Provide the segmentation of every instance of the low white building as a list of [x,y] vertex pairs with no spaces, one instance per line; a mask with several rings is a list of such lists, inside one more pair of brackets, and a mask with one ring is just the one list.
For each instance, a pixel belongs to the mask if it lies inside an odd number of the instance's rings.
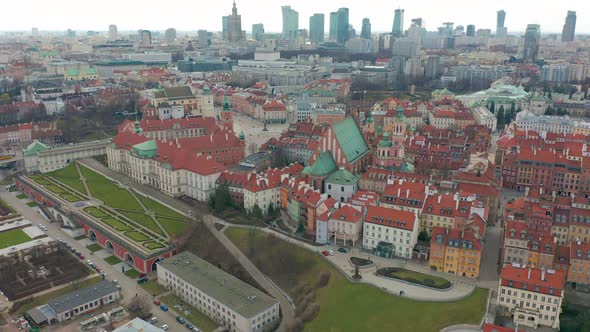
[[501,272],[497,300],[497,306],[506,307],[514,318],[514,323],[520,326],[527,326],[535,329],[540,325],[547,326],[554,329],[559,329],[560,325],[560,321],[561,307],[564,295],[565,279],[563,271],[534,269],[529,266],[514,263],[512,264],[505,264]]
[[187,303],[196,308],[222,326],[226,331],[254,332],[274,330],[280,321],[279,302],[264,293],[196,256],[188,252],[184,252],[159,262],[157,272],[158,282],[178,296]]
[[516,120],[515,122],[518,128],[522,130],[530,130],[537,131],[543,138],[547,132],[568,134],[571,133],[575,125],[575,121],[567,116],[558,116],[536,115],[527,111],[516,113]]
[[63,168],[70,164],[73,160],[98,156],[106,154],[106,146],[110,143],[110,139],[104,140],[63,145],[51,147],[38,141],[32,143],[23,150],[23,156],[25,164],[25,169],[27,173],[44,173],[49,172]]
[[369,206],[363,224],[363,247],[369,250],[378,251],[380,255],[387,257],[396,256],[406,258],[411,258],[413,249],[417,242],[419,233],[420,222],[416,213],[408,211],[401,211],[396,209],[378,206]]
[[363,207],[349,204],[343,204],[341,207],[331,214],[328,223],[328,233],[331,240],[332,238],[337,245],[341,241],[346,246],[350,241],[353,247],[360,238],[362,233]]
[[487,107],[479,105],[470,110],[473,116],[476,124],[488,127],[493,132],[495,132],[497,128],[497,119],[495,115],[489,111]]

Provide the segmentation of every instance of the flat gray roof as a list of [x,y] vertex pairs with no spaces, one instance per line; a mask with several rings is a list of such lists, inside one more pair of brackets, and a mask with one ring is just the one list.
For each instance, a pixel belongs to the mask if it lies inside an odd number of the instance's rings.
[[179,278],[199,289],[244,317],[251,318],[271,307],[277,303],[278,301],[252,286],[216,267],[195,255],[189,252],[184,252],[159,262],[158,263],[174,274]]
[[48,305],[57,313],[65,312],[71,310],[84,304],[92,302],[107,295],[118,292],[118,288],[110,281],[102,280],[100,282],[92,286],[80,289],[48,301]]

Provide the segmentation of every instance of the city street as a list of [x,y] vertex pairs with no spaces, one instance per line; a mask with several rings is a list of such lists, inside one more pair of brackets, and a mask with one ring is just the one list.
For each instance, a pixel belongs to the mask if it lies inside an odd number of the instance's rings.
[[[147,296],[151,299],[152,295],[147,292],[137,284],[136,279],[132,279],[124,275],[119,268],[117,269],[105,262],[96,255],[90,255],[90,251],[84,245],[86,239],[78,241],[70,237],[62,231],[58,224],[50,223],[33,208],[26,206],[27,199],[19,199],[15,197],[20,192],[7,192],[5,188],[1,188],[0,197],[9,204],[25,218],[28,219],[35,225],[41,224],[47,227],[47,235],[55,239],[59,238],[65,241],[89,259],[93,261],[99,268],[107,273],[107,279],[112,280],[118,280],[121,287],[121,293],[123,298],[121,304],[126,305],[134,296]],[[158,319],[157,325],[167,324],[173,331],[180,330],[180,324],[175,321],[175,313],[171,310],[167,312],[162,311],[150,302],[153,307],[152,312]],[[79,326],[80,318],[66,327],[60,326],[45,328],[44,331],[79,331]]]

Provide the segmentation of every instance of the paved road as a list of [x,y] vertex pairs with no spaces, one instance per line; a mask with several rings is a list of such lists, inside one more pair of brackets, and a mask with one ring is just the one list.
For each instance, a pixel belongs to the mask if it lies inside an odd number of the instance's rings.
[[[16,198],[17,192],[7,192],[2,188],[3,192],[0,192],[0,197],[17,210],[25,218],[30,220],[35,225],[42,224],[48,227],[47,235],[55,239],[60,238],[82,253],[87,259],[91,259],[98,267],[107,273],[107,279],[111,280],[116,279],[122,287],[121,292],[123,296],[122,304],[127,304],[134,296],[149,296],[151,299],[151,294],[145,291],[137,284],[135,279],[131,279],[124,275],[119,269],[115,269],[110,265],[99,258],[95,255],[90,255],[90,251],[85,247],[83,240],[77,241],[61,230],[58,224],[54,223],[50,223],[35,210],[26,205],[27,200],[21,200]],[[160,310],[154,305],[152,312],[157,317],[159,321],[158,325],[164,324],[168,324],[174,331],[181,330],[180,325],[176,322],[174,314],[170,311],[166,313]],[[58,327],[43,329],[49,331],[65,331],[63,326]]]
[[219,240],[247,271],[264,289],[268,291],[273,298],[279,300],[281,309],[283,316],[278,331],[286,331],[287,324],[295,319],[295,315],[294,309],[292,306],[291,301],[281,289],[268,278],[247,258],[245,254],[226,237],[224,233],[217,230],[213,225],[214,223],[220,220],[217,218],[209,215],[205,217],[205,223],[215,237]]
[[498,287],[499,276],[498,272],[499,266],[498,264],[500,255],[500,251],[502,227],[498,222],[495,226],[488,226],[486,232],[484,249],[482,255],[479,280],[481,284],[485,284],[486,287],[494,289]]

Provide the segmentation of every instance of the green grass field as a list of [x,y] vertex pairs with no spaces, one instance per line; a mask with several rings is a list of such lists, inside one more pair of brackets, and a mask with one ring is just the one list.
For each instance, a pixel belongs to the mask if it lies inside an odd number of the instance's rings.
[[104,261],[110,265],[114,265],[120,263],[121,261],[120,259],[114,256],[109,256],[104,259]]
[[[378,331],[438,331],[444,327],[456,324],[479,324],[485,311],[487,295],[487,289],[478,289],[469,297],[460,301],[440,303],[415,301],[389,294],[367,284],[350,282],[320,255],[281,240],[269,242],[266,236],[259,233],[255,239],[255,250],[256,258],[254,262],[263,272],[267,269],[264,265],[272,264],[272,257],[276,257],[278,252],[292,252],[297,261],[292,262],[292,266],[300,266],[300,269],[279,270],[275,273],[267,273],[278,285],[295,298],[297,280],[315,284],[321,271],[331,271],[331,278],[328,286],[317,290],[315,301],[320,305],[320,312],[316,319],[305,325],[305,331],[329,332]],[[242,251],[247,252],[251,247],[248,229],[230,228],[225,231],[227,235]]]
[[187,308],[190,308],[191,314],[187,315],[181,312],[177,312],[179,314],[201,330],[205,332],[210,332],[216,329],[218,326],[215,322],[195,308],[189,305],[173,294],[169,294],[160,298],[161,302],[167,304],[171,310],[178,310],[173,306],[180,303]]
[[[13,315],[13,317],[19,317],[28,310],[33,308],[47,303],[50,299],[58,297],[73,291],[74,290],[73,285],[69,285],[60,289],[34,297],[32,302],[29,302],[18,308],[18,309]],[[95,284],[102,280],[101,276],[98,276],[82,281],[78,284],[78,288],[84,288]]]
[[31,202],[26,203],[27,206],[32,207],[37,207],[38,205],[35,201],[31,201]]
[[99,244],[95,243],[92,244],[87,246],[87,248],[89,251],[94,252],[99,251],[103,249]]
[[19,229],[14,230],[10,230],[5,232],[0,233],[0,249],[3,249],[9,247],[26,242],[31,241],[31,238],[23,231]]
[[420,284],[437,288],[446,289],[451,287],[451,283],[446,279],[435,276],[433,276],[422,273],[404,269],[402,268],[381,268],[377,273],[391,278],[395,278],[403,280],[410,282],[416,282]]
[[131,268],[127,266],[126,267],[125,266],[126,270],[124,273],[126,276],[132,279],[134,279],[138,277],[140,273],[138,271]]
[[140,212],[134,212],[118,210],[118,212],[129,218],[146,227],[153,232],[158,234],[163,235],[163,234],[160,228],[154,221],[152,218],[144,213]]
[[74,163],[70,163],[69,165],[64,168],[47,173],[44,175],[52,177],[59,181],[76,190],[83,194],[87,194],[85,188],[80,178]]
[[118,231],[124,231],[131,230],[131,227],[127,226],[128,225],[124,223],[119,221],[114,218],[110,217],[106,217],[101,219],[102,221],[103,222],[108,225],[115,228]]
[[84,211],[96,218],[102,218],[110,216],[108,214],[97,207],[91,206],[92,207],[88,207],[84,208]]
[[159,222],[167,231],[171,236],[177,236],[182,234],[186,231],[187,227],[187,223],[184,221],[157,216],[156,218]]
[[156,215],[176,219],[183,220],[185,216],[173,210],[158,202],[144,196],[138,193],[137,196],[147,209],[154,211]]
[[159,295],[167,291],[166,290],[163,286],[162,286],[156,282],[151,280],[149,280],[139,285],[149,293],[149,294],[158,296]]
[[21,194],[19,194],[15,196],[19,199],[24,199],[29,197],[25,194],[23,193]]
[[139,242],[141,242],[149,240],[149,238],[144,234],[139,232],[133,231],[128,231],[124,233],[126,234],[125,235],[134,241]]

